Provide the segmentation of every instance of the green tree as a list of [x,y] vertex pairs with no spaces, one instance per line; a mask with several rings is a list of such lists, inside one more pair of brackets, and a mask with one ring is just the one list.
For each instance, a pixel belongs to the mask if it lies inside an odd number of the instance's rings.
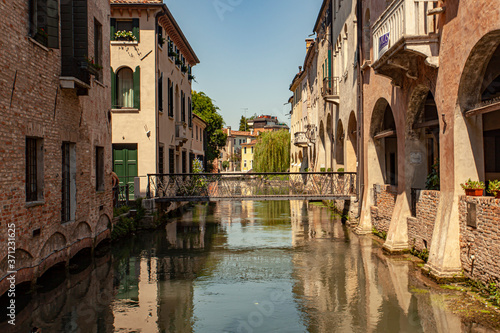
[[247,131],[251,128],[248,125],[248,119],[246,117],[242,116],[241,115],[239,127],[239,131]]
[[225,123],[222,116],[218,112],[219,108],[213,104],[213,100],[203,92],[192,91],[192,96],[193,112],[205,121],[207,125],[206,129],[208,140],[207,144],[206,159],[207,157],[209,171],[211,171],[213,161],[220,156],[220,148],[225,147],[227,136],[222,129]]
[[289,169],[290,161],[290,132],[283,130],[278,131],[261,133],[255,146],[254,163],[254,168],[255,172],[284,172]]

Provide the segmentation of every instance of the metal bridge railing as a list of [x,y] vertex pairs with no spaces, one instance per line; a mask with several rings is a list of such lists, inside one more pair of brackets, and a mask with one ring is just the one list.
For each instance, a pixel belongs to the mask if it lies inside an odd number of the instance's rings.
[[297,173],[235,173],[229,174],[219,173],[213,174],[209,173],[197,174],[148,174],[147,198],[161,199],[168,201],[207,201],[256,199],[271,200],[282,200],[298,198],[309,199],[324,199],[349,198],[358,195],[356,173],[342,172],[299,172]]

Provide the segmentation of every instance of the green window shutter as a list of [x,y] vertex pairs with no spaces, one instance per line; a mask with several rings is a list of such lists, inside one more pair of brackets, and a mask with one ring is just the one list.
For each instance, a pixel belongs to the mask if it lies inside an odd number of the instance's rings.
[[328,76],[330,77],[332,76],[331,69],[331,50],[328,50]]
[[140,109],[140,66],[137,66],[133,75],[134,95],[134,108],[139,109]]
[[110,40],[113,41],[115,40],[116,26],[116,20],[115,18],[111,18],[110,21]]
[[140,22],[138,18],[134,18],[132,24],[133,22],[133,28],[132,32],[133,34],[136,38],[137,42],[141,41],[140,40],[140,35],[139,22]]
[[115,72],[114,72],[112,67],[110,67],[111,73],[111,100],[112,108],[115,108],[117,105],[117,98],[116,94],[117,90],[117,77]]
[[57,0],[47,0],[46,5],[47,5],[46,9],[47,17],[46,27],[47,33],[47,46],[50,48],[59,48],[59,5]]

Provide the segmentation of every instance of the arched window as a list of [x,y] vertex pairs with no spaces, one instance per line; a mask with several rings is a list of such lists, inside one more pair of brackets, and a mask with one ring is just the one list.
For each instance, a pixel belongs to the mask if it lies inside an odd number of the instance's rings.
[[134,108],[134,87],[133,72],[130,68],[126,68],[126,67],[119,70],[117,74],[117,90],[118,106],[122,108]]

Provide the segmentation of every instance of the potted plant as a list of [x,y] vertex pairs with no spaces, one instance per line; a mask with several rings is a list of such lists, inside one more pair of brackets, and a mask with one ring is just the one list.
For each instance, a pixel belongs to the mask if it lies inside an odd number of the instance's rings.
[[492,194],[498,199],[500,199],[500,181],[498,180],[493,180],[495,181],[490,181],[488,187],[488,193]]
[[191,80],[189,81],[194,80],[195,80],[195,76],[191,74],[188,74],[188,80]]
[[95,75],[97,75],[103,67],[95,62],[94,58],[92,56],[91,58],[85,57],[86,62],[81,64],[81,66],[82,68],[87,70],[90,74]]
[[128,31],[122,30],[124,31],[117,31],[115,34],[115,38],[116,40],[129,41],[136,41],[136,38],[132,31]]
[[459,185],[465,190],[465,194],[469,196],[482,196],[485,188],[485,186],[484,182],[478,181],[473,181],[469,178],[465,183]]
[[185,73],[189,70],[188,69],[186,65],[182,65],[181,67],[181,71],[184,73]]

